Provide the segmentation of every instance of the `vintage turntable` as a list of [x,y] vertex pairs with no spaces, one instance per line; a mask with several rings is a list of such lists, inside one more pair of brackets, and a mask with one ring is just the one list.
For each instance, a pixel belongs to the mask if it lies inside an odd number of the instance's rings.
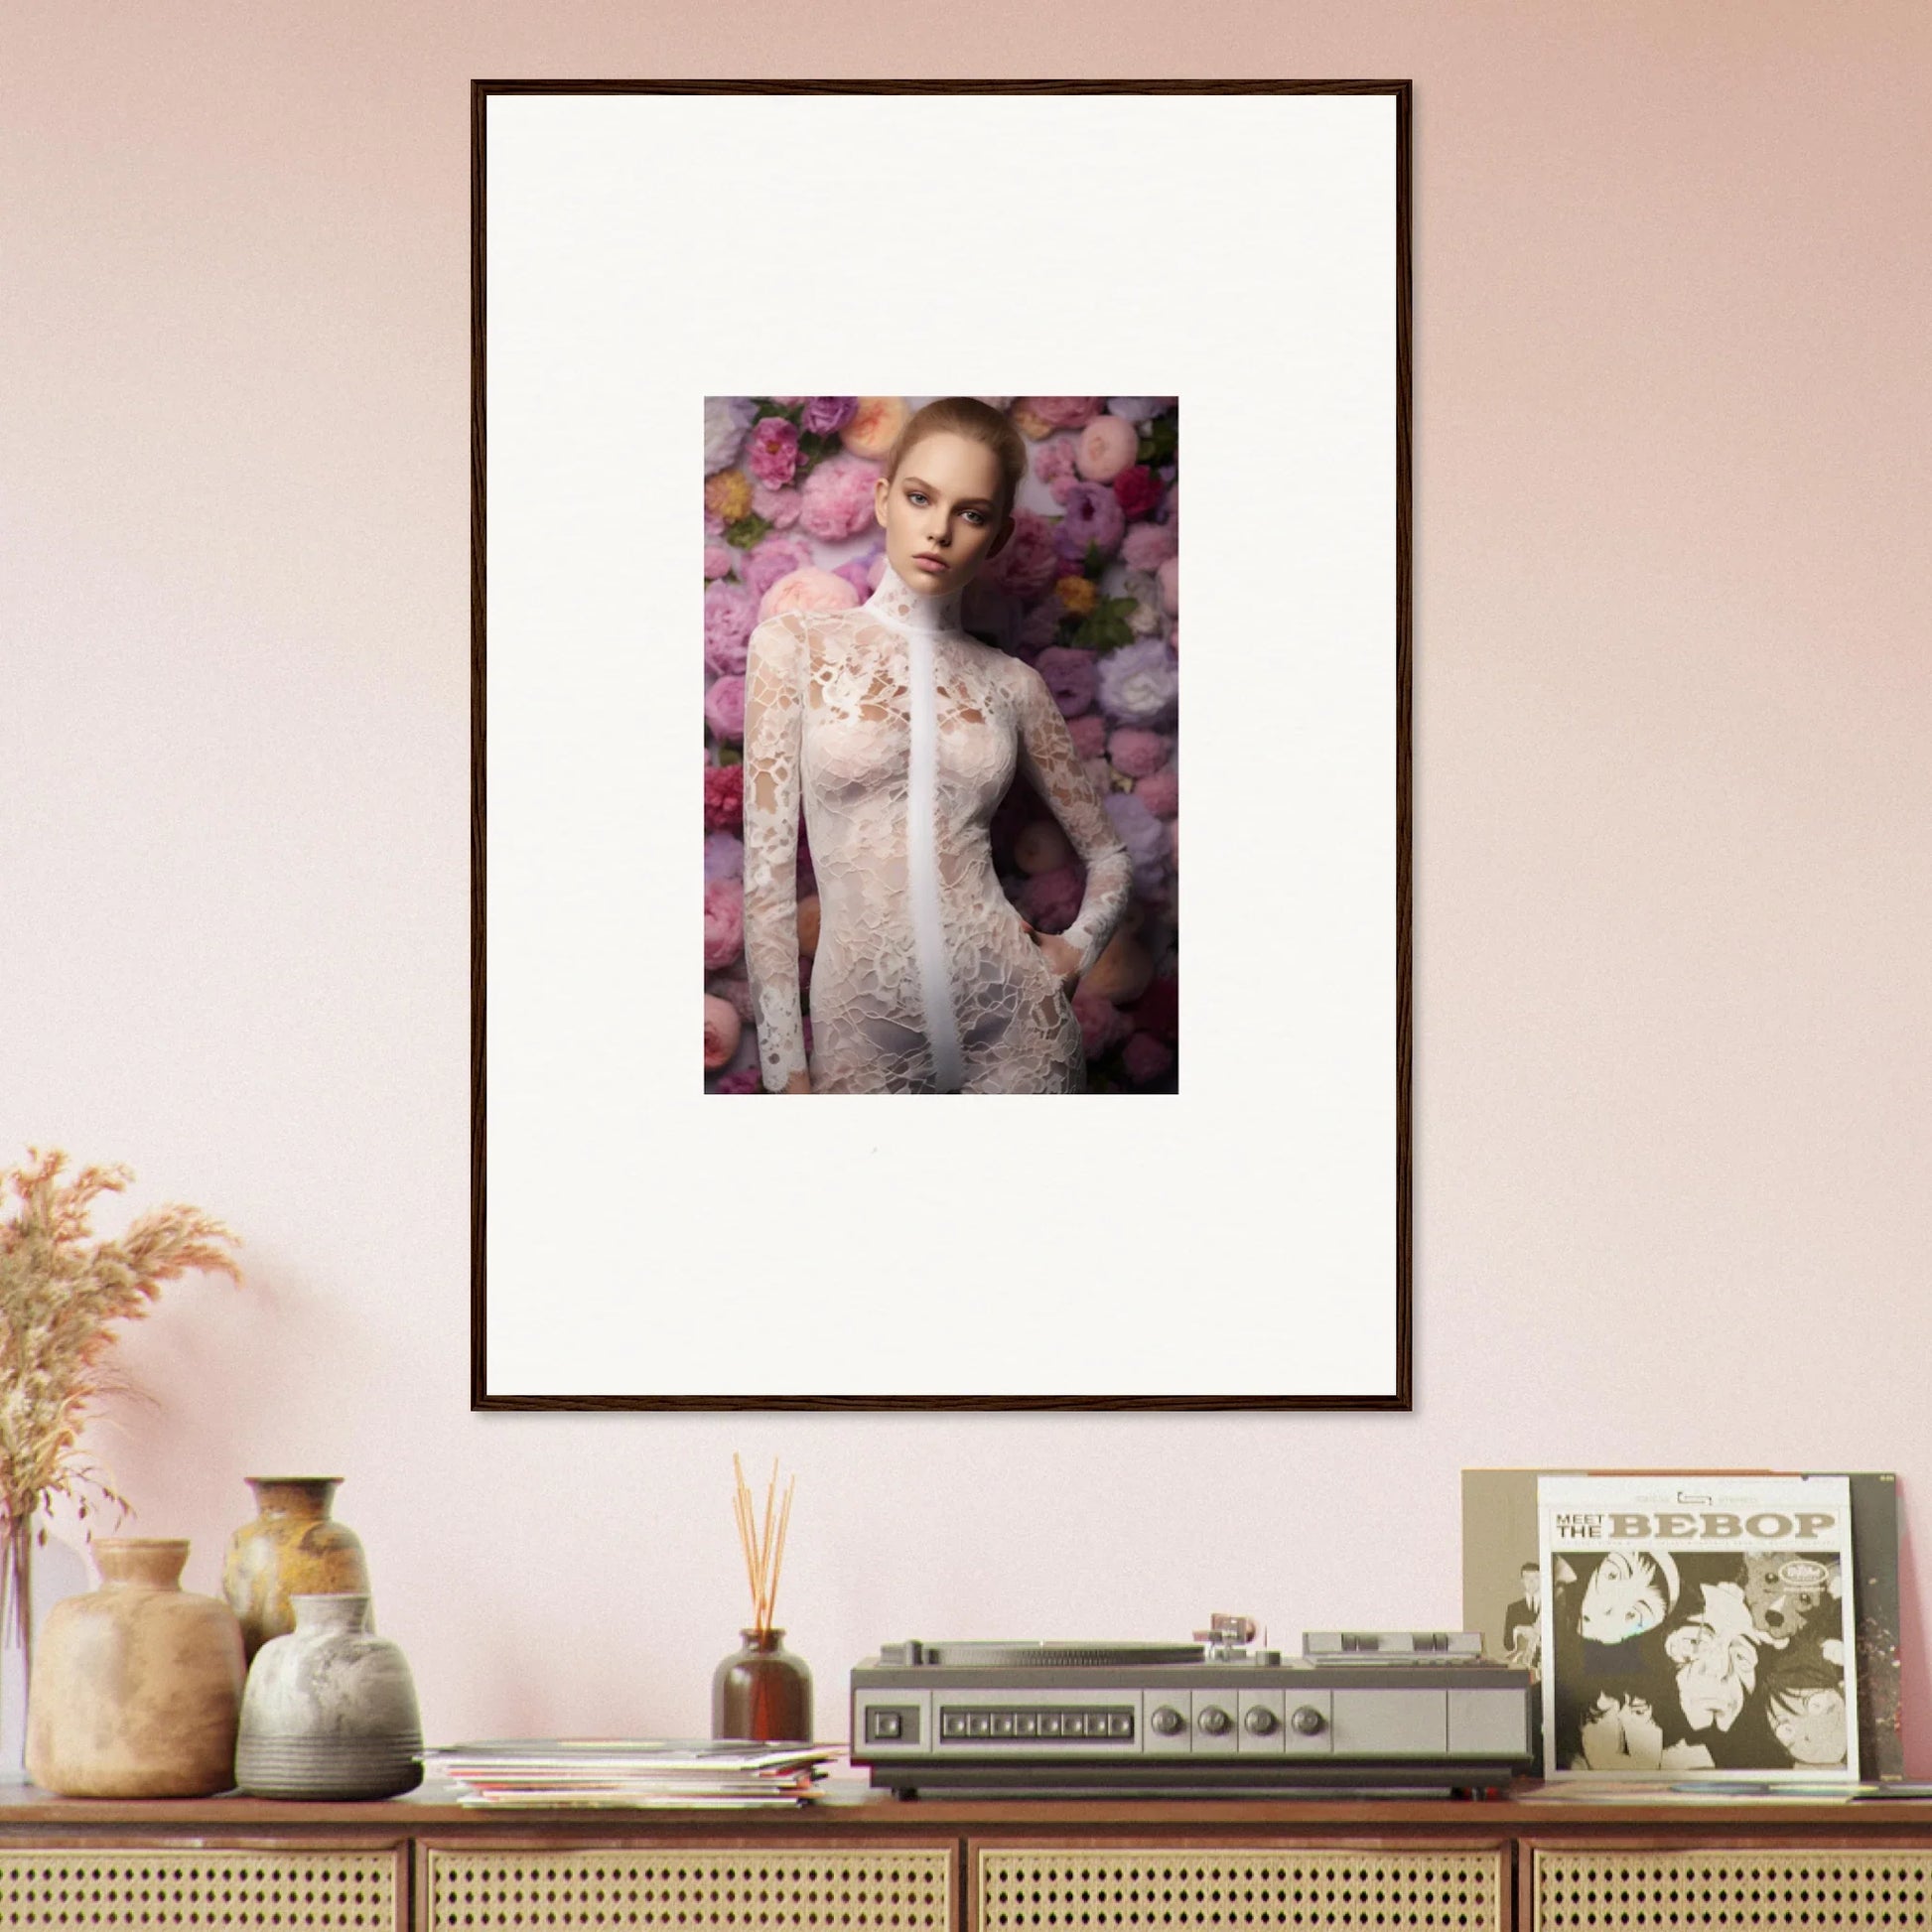
[[851,1756],[879,1787],[909,1793],[1247,1795],[1319,1790],[1442,1793],[1499,1788],[1532,1763],[1529,1672],[1489,1661],[1471,1632],[1307,1633],[1300,1659],[1254,1648],[1253,1620],[1217,1614],[1192,1643],[1022,1642],[910,1642],[887,1645],[852,1670]]

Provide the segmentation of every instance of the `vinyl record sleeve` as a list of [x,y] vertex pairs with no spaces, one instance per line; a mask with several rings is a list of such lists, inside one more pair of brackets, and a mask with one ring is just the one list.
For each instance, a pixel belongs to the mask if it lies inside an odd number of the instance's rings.
[[1545,1587],[1540,1612],[1545,1778],[1805,1781],[1858,1779],[1860,1750],[1856,1721],[1858,1658],[1850,1484],[1846,1476],[1700,1478],[1680,1476],[1543,1476],[1538,1483],[1538,1552]]

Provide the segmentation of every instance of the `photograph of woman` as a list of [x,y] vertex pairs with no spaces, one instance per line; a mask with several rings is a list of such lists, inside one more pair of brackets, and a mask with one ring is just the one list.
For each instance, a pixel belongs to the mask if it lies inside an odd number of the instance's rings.
[[[1089,1091],[1087,1039],[1074,995],[1126,922],[1138,878],[1148,875],[1119,828],[1139,822],[1117,802],[1133,783],[1077,745],[1047,649],[1037,663],[969,632],[961,620],[969,591],[1016,537],[1015,504],[1033,458],[1011,415],[980,397],[940,397],[909,413],[872,478],[871,516],[884,545],[868,596],[842,605],[777,607],[754,625],[745,651],[742,739],[742,949],[758,1075],[772,1093],[1072,1093]],[[1058,827],[1039,825],[1078,888],[1055,931],[1027,915],[995,863],[993,822],[1022,777]],[[1117,757],[1157,756],[1171,767],[1172,739],[1116,727]],[[801,920],[800,816],[812,874],[808,915]]]

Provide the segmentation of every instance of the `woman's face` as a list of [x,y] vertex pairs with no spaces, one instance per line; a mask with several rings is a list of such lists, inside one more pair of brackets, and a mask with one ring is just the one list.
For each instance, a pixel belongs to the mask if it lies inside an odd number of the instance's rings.
[[[903,454],[897,477],[876,482],[876,516],[886,531],[888,558],[898,575],[917,593],[943,595],[961,589],[1004,544],[1014,525],[1011,517],[1000,519],[997,511],[1000,472],[997,456],[987,444],[949,431],[936,431],[922,438]],[[945,567],[935,569],[920,559],[935,556]]]
[[1667,1610],[1666,1593],[1656,1569],[1643,1554],[1614,1551],[1603,1556],[1586,1585],[1580,1608],[1578,1630],[1585,1639],[1599,1643],[1616,1643],[1654,1628],[1661,1622]]
[[1756,1680],[1757,1650],[1751,1634],[1750,1612],[1736,1585],[1703,1586],[1704,1611],[1673,1630],[1665,1640],[1665,1651],[1675,1665],[1680,1702],[1687,1724],[1694,1729],[1730,1729]]

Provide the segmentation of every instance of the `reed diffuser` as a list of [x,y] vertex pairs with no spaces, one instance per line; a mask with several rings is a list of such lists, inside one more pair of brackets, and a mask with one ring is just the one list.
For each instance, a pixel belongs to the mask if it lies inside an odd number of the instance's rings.
[[734,1512],[752,1595],[752,1623],[742,1630],[743,1647],[720,1663],[712,1679],[712,1718],[714,1738],[760,1741],[810,1742],[812,1735],[812,1687],[809,1667],[782,1646],[783,1630],[772,1621],[796,1475],[788,1478],[781,1502],[777,1490],[777,1462],[774,1456],[760,1523],[738,1455],[734,1453]]

